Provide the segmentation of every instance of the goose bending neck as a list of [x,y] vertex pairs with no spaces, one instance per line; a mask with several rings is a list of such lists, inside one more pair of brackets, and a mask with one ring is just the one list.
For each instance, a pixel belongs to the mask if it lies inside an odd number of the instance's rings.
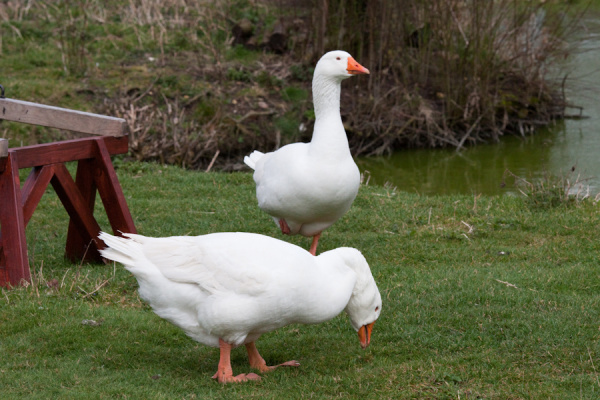
[[327,151],[330,158],[333,153],[339,153],[343,156],[350,155],[347,139],[340,113],[341,80],[333,77],[316,74],[312,85],[315,116],[315,123],[313,135],[311,142],[311,152]]

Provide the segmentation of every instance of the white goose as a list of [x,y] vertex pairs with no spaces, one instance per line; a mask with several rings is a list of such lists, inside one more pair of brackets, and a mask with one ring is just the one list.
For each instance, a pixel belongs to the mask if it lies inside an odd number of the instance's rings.
[[259,207],[272,216],[284,234],[299,234],[313,237],[310,252],[315,255],[321,232],[343,216],[350,208],[358,192],[360,181],[360,173],[351,155],[347,138],[340,114],[341,81],[357,74],[366,74],[370,72],[353,59],[351,55],[343,51],[333,51],[325,54],[316,65],[312,83],[315,120],[313,135],[310,143],[295,143],[284,146],[274,152],[266,153],[255,151],[244,158],[244,162],[255,171],[253,176],[256,184],[256,195]]
[[358,250],[351,248],[337,248],[314,257],[298,246],[276,239],[254,233],[217,233],[194,237],[185,236],[160,238],[151,238],[133,234],[124,234],[127,238],[117,237],[103,232],[98,236],[108,247],[101,251],[103,257],[123,264],[138,280],[140,297],[151,305],[156,314],[181,328],[193,339],[206,345],[220,348],[220,359],[217,373],[212,377],[223,383],[261,379],[254,373],[233,376],[229,355],[232,348],[244,344],[248,353],[250,365],[264,373],[280,366],[299,366],[296,360],[268,367],[253,344],[262,334],[293,323],[315,324],[330,320],[345,310],[349,316],[351,324],[358,333],[360,344],[364,348],[370,343],[372,328],[381,311],[381,297],[366,260]]

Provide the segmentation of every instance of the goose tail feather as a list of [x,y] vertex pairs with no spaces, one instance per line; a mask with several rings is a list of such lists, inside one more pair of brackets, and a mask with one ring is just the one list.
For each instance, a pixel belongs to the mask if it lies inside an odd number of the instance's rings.
[[100,232],[99,237],[108,247],[104,249],[100,250],[102,257],[125,265],[128,269],[136,265],[136,260],[143,257],[141,240],[144,236],[127,233],[123,233],[124,237],[119,237],[111,235],[105,232]]
[[244,163],[249,167],[255,170],[256,164],[264,155],[264,153],[257,150],[254,150],[249,156],[245,156],[244,159]]

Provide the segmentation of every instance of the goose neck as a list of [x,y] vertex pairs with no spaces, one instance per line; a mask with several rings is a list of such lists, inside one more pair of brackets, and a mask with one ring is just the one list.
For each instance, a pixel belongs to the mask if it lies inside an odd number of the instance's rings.
[[312,86],[313,94],[313,100],[316,120],[330,116],[339,116],[340,110],[341,80],[321,75],[315,75]]
[[350,156],[350,151],[348,145],[348,141],[341,117],[340,108],[341,80],[330,77],[315,75],[313,82],[313,99],[315,114],[315,122],[310,151],[311,155],[324,159],[338,159]]

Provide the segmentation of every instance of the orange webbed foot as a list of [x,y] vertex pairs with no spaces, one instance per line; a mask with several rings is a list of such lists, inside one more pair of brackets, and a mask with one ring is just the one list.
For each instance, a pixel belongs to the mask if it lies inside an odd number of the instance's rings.
[[222,373],[225,371],[218,371],[213,375],[212,379],[217,379],[219,383],[225,384],[226,383],[237,383],[249,381],[261,381],[261,377],[254,373],[244,374],[240,374],[236,376],[232,374]]
[[257,369],[262,373],[266,373],[274,370],[278,368],[279,367],[299,367],[300,363],[299,362],[295,360],[291,360],[278,365],[270,366],[266,365],[266,363],[260,364],[251,365],[251,367]]
[[272,366],[268,366],[263,358],[259,354],[254,342],[246,344],[249,360],[250,366],[258,370],[263,373],[269,372],[279,367],[296,367],[301,366],[299,362],[295,360],[284,362],[284,363]]
[[269,366],[270,371],[279,367],[299,367],[300,365],[300,363],[299,362],[295,360],[291,360],[274,366]]
[[259,381],[262,379],[256,373],[242,374],[235,376],[233,374],[230,361],[230,354],[232,347],[232,345],[219,338],[220,355],[220,359],[217,373],[211,378],[219,380],[217,382],[224,384],[234,382]]

